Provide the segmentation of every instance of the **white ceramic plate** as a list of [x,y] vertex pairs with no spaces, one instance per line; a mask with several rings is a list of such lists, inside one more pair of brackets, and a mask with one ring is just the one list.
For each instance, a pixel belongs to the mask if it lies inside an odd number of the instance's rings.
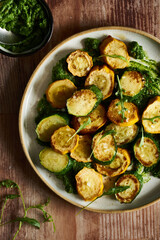
[[[147,52],[150,58],[160,62],[160,40],[144,32],[130,28],[118,27],[102,27],[104,28],[93,29],[79,33],[67,39],[58,45],[46,55],[46,56],[39,64],[33,73],[29,81],[24,93],[21,104],[19,118],[19,128],[21,141],[26,157],[35,171],[48,187],[65,200],[77,206],[86,206],[87,202],[83,201],[78,195],[70,194],[65,191],[61,181],[54,176],[54,174],[50,173],[40,165],[38,156],[40,151],[43,147],[39,146],[36,141],[35,124],[34,120],[36,115],[36,107],[38,102],[43,95],[47,87],[49,82],[51,82],[52,72],[52,68],[57,62],[60,59],[70,52],[83,47],[83,40],[88,37],[102,39],[109,34],[125,42],[136,40]],[[148,183],[144,184],[141,192],[131,204],[121,204],[113,197],[105,196],[97,200],[89,206],[88,210],[99,212],[113,212],[130,211],[147,206],[159,200],[160,196],[159,185],[160,187],[160,179],[156,178],[152,178]]]

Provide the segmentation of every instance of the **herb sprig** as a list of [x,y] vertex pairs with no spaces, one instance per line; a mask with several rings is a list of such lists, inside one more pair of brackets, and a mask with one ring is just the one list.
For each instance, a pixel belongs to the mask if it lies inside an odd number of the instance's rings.
[[119,77],[117,74],[117,80],[119,89],[117,93],[115,94],[118,95],[119,94],[120,95],[120,99],[119,103],[116,104],[121,106],[120,112],[119,110],[119,114],[121,114],[122,118],[121,122],[124,122],[125,118],[126,119],[125,115],[125,111],[127,111],[127,108],[124,107],[124,101],[123,94],[123,90],[120,83]]
[[[21,229],[23,223],[27,223],[39,229],[40,227],[40,222],[37,220],[36,219],[27,217],[27,214],[30,209],[39,209],[43,214],[43,219],[44,217],[43,223],[46,222],[52,222],[54,231],[55,233],[55,227],[54,222],[52,216],[43,208],[46,207],[49,203],[50,199],[49,198],[45,204],[40,204],[32,206],[30,206],[27,208],[26,208],[24,200],[22,193],[18,184],[13,181],[8,179],[9,180],[4,180],[0,182],[0,188],[2,187],[18,189],[19,194],[8,194],[5,196],[1,212],[0,219],[0,226],[1,226],[14,222],[19,222],[19,226],[12,240],[16,240],[15,239]],[[18,217],[12,220],[6,222],[2,222],[2,219],[4,212],[5,207],[8,200],[12,200],[19,197],[21,198],[24,211],[24,216],[22,217]]]
[[142,120],[148,120],[152,122],[153,124],[157,122],[154,120],[158,118],[159,120],[160,118],[160,116],[155,116],[151,118],[142,118]]

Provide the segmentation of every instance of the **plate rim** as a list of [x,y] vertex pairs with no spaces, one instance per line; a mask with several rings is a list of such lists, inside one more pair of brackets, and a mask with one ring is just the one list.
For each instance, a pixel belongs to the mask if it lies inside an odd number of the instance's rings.
[[[65,39],[58,44],[50,50],[38,64],[37,66],[32,73],[26,86],[23,93],[20,104],[18,120],[19,134],[21,145],[26,158],[35,172],[44,183],[57,195],[69,203],[75,206],[82,208],[83,206],[69,199],[68,199],[52,187],[39,172],[33,162],[30,156],[24,143],[24,141],[22,135],[22,114],[23,106],[26,95],[26,94],[33,79],[36,73],[39,68],[43,63],[52,53],[63,45],[67,42],[79,36],[84,35],[91,32],[101,31],[108,30],[122,30],[136,33],[155,41],[160,44],[160,39],[156,37],[151,34],[139,29],[129,27],[117,26],[105,26],[107,27],[103,27],[93,28],[83,31],[77,33]],[[160,196],[159,198],[153,201],[142,206],[131,209],[111,210],[103,210],[95,209],[88,207],[84,208],[87,210],[92,212],[103,213],[109,213],[113,214],[114,213],[123,213],[132,212],[146,208],[160,201]]]

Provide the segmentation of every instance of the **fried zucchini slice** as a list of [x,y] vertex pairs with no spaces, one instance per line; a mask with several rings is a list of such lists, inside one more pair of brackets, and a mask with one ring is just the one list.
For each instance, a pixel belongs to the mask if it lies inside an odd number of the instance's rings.
[[36,131],[38,138],[39,139],[44,142],[49,142],[54,131],[63,126],[67,125],[67,122],[65,118],[57,114],[55,114],[51,116],[45,118],[40,121],[36,128]]
[[[113,100],[112,100],[109,106],[108,110],[107,115],[111,122],[112,122],[120,126],[130,126],[139,121],[138,109],[136,105],[130,102],[124,102],[124,108],[123,110],[119,99],[115,99]],[[122,110],[124,114],[124,118],[122,118]]]
[[136,71],[125,71],[120,80],[120,84],[122,89],[123,89],[123,95],[124,95],[132,97],[136,95],[143,89],[144,85],[144,79],[140,73]]
[[124,145],[129,143],[133,141],[137,135],[139,130],[138,126],[135,124],[134,124],[130,126],[125,127],[116,125],[115,123],[112,123],[108,125],[105,129],[105,131],[112,130],[116,131],[115,132],[114,134],[115,140],[118,146]]
[[[104,62],[105,62],[113,69],[122,69],[128,66],[128,63],[130,59],[127,49],[127,47],[125,43],[112,37],[113,36],[108,36],[108,37],[104,39],[100,45],[100,50],[101,54],[103,57]],[[126,61],[120,58],[116,57],[108,57],[111,56],[117,56],[115,55],[124,57],[126,60]],[[103,56],[103,55],[107,55],[108,56]]]
[[89,89],[83,89],[75,92],[72,97],[67,100],[67,105],[68,113],[75,116],[86,116],[90,114],[99,104],[101,101],[103,97],[102,93],[101,92],[96,86],[92,85]]
[[143,142],[141,145],[141,137],[140,139],[139,137],[134,146],[134,154],[136,158],[142,165],[146,167],[150,167],[156,164],[159,160],[160,155],[159,151],[159,147],[157,145],[155,140],[151,139],[151,137],[145,137],[143,138]]
[[78,144],[79,136],[77,134],[73,137],[71,137],[75,134],[75,130],[71,128],[67,125],[67,126],[62,127],[58,129],[52,134],[51,139],[51,146],[57,151],[63,154],[65,154],[74,151]]
[[105,65],[101,66],[97,66],[93,67],[85,81],[85,86],[96,85],[102,92],[103,96],[103,100],[109,97],[112,93],[114,86],[114,72]]
[[142,123],[145,131],[154,134],[160,134],[160,96],[156,96],[158,97],[153,98],[149,103],[147,107],[143,113],[142,116]]
[[49,147],[46,147],[40,152],[39,157],[41,165],[45,168],[51,172],[53,172],[61,175],[65,174],[72,168],[73,164],[73,162],[71,158],[66,154],[67,155],[62,155],[62,154],[57,152],[53,149]]
[[117,176],[125,172],[130,164],[131,162],[130,154],[129,153],[126,149],[118,148],[117,151],[116,155],[114,159],[111,163],[111,164],[103,166],[104,165],[96,164],[96,170],[103,175],[105,175],[111,177]]
[[107,165],[111,163],[114,159],[116,155],[117,150],[117,146],[115,142],[114,137],[110,134],[109,134],[105,136],[104,133],[105,135],[104,131],[101,131],[94,136],[92,140],[92,147],[93,157],[94,161],[102,165]]
[[90,157],[91,153],[91,145],[92,141],[91,137],[87,135],[82,135],[84,136],[79,136],[79,138],[78,145],[70,155],[72,158],[79,162],[90,162],[92,161]]
[[142,185],[143,181],[141,176],[136,173],[132,174],[125,174],[118,179],[115,184],[117,186],[130,186],[129,188],[122,192],[115,194],[117,200],[121,203],[131,203],[139,193],[142,187]]
[[68,66],[68,70],[75,76],[81,77],[86,76],[89,72],[93,65],[92,57],[86,52],[81,50],[77,50],[73,52],[68,56],[67,60]]
[[66,102],[68,98],[70,98],[77,89],[73,82],[68,79],[63,79],[65,80],[58,80],[50,84],[46,91],[46,97],[48,102],[55,108],[62,108],[66,107]]
[[98,173],[93,169],[84,167],[83,169],[79,171],[75,177],[76,181],[77,189],[78,194],[86,201],[92,201],[98,197],[102,195],[104,186],[103,184],[103,180],[102,175]]
[[76,117],[74,116],[72,120],[73,129],[78,130],[81,125],[88,120],[88,117],[90,117],[91,121],[92,122],[79,132],[79,133],[84,134],[88,134],[93,133],[95,132],[105,124],[107,120],[107,114],[105,109],[100,103],[96,109],[92,111],[90,115],[87,117]]

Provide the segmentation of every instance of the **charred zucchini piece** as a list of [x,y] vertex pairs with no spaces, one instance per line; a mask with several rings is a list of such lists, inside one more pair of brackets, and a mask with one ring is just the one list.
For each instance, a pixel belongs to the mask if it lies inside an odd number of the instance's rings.
[[[103,57],[104,62],[105,62],[113,69],[122,69],[128,66],[128,63],[130,59],[127,49],[127,47],[124,42],[121,41],[116,39],[111,36],[109,36],[103,40],[100,46],[100,50],[101,54]],[[119,57],[111,57],[113,56],[122,56],[123,59],[122,59]],[[107,55],[108,56],[103,56],[103,55]],[[125,59],[126,59],[126,61],[124,60]]]
[[102,165],[106,165],[111,164],[111,163],[114,159],[116,155],[117,150],[117,146],[115,142],[114,137],[110,134],[109,134],[105,136],[104,133],[105,135],[104,131],[101,131],[94,136],[92,140],[92,147],[93,157],[94,161]]
[[123,95],[129,96],[132,97],[136,95],[143,89],[144,85],[144,80],[142,76],[139,72],[135,71],[125,71],[120,80],[120,84],[122,89],[123,89]]
[[89,55],[87,52],[79,50],[75,50],[77,51],[72,52],[68,57],[66,61],[67,61],[68,65],[68,70],[75,76],[81,77],[86,76],[89,72],[93,65],[92,57],[90,56]]
[[79,171],[75,177],[77,186],[77,191],[80,196],[86,201],[92,201],[98,197],[102,195],[104,186],[103,184],[103,180],[102,175],[98,173],[93,169],[84,167],[83,169]]
[[[123,110],[119,99],[115,99],[113,100],[112,100],[109,106],[108,110],[107,115],[111,122],[112,122],[120,126],[130,126],[139,121],[138,109],[136,105],[130,102],[124,102],[124,108]],[[122,110],[125,116],[123,120],[122,115]]]
[[65,154],[71,152],[76,148],[78,144],[79,137],[80,136],[76,135],[73,137],[72,138],[73,134],[74,136],[75,130],[71,128],[67,125],[67,126],[62,127],[58,129],[52,134],[51,139],[51,146],[57,151],[63,154]]
[[103,100],[109,97],[112,93],[114,86],[114,72],[105,65],[101,66],[97,66],[93,67],[85,81],[85,86],[96,85],[102,92],[103,96]]
[[160,155],[158,143],[154,138],[150,136],[147,136],[143,137],[143,142],[141,138],[138,138],[134,146],[134,154],[136,158],[142,165],[146,167],[150,167],[156,164],[159,160]]
[[73,117],[72,121],[73,127],[76,130],[78,130],[81,125],[85,122],[86,122],[89,116],[91,120],[91,123],[84,128],[84,129],[79,132],[82,134],[88,134],[96,132],[96,131],[106,123],[107,119],[107,114],[105,109],[100,103],[97,108],[90,113],[88,117],[77,117]]
[[92,161],[90,157],[91,153],[91,144],[92,140],[90,136],[88,135],[82,135],[84,136],[79,136],[78,146],[74,150],[70,155],[72,158],[79,162],[90,162]]
[[124,145],[129,143],[133,141],[137,135],[139,130],[138,126],[135,124],[134,124],[130,126],[125,127],[116,125],[115,123],[112,123],[108,125],[105,129],[105,131],[112,130],[116,131],[115,132],[114,134],[115,140],[118,146]]
[[96,170],[103,175],[105,175],[111,177],[117,176],[125,172],[130,164],[131,162],[130,154],[129,153],[126,149],[118,148],[117,151],[116,155],[114,159],[111,163],[111,164],[103,166],[104,165],[96,164]]
[[147,132],[154,134],[160,134],[160,96],[158,96],[156,97],[150,101],[147,107],[143,113],[142,116],[142,123],[145,130]]
[[123,175],[117,180],[115,185],[118,186],[130,186],[129,188],[122,192],[115,194],[117,200],[121,203],[131,203],[139,193],[141,190],[143,182],[142,177],[138,174],[137,173],[131,174],[127,174],[127,173]]
[[49,142],[54,131],[63,126],[67,125],[67,120],[63,117],[57,114],[54,114],[54,115],[47,117],[41,120],[37,126],[36,131],[38,138],[39,139],[44,142]]
[[66,107],[66,102],[68,98],[70,98],[77,89],[73,82],[68,79],[63,79],[65,80],[58,80],[50,84],[46,91],[46,97],[48,102],[55,108],[62,108]]
[[64,174],[65,174],[72,168],[73,164],[73,160],[66,154],[67,155],[62,155],[62,154],[57,152],[51,148],[49,147],[47,147],[40,152],[39,157],[41,165],[45,168],[51,172],[53,172],[61,175]]
[[99,104],[101,101],[103,97],[102,93],[101,92],[95,85],[91,86],[87,89],[83,89],[75,92],[72,97],[67,100],[67,105],[68,113],[75,116],[86,116],[90,114]]

